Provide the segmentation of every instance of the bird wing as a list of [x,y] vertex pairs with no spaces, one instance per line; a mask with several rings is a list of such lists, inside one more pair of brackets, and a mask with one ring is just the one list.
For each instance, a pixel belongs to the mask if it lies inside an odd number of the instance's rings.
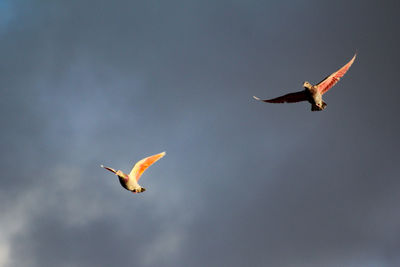
[[307,95],[305,90],[297,92],[294,93],[290,93],[276,98],[271,99],[261,100],[260,98],[253,96],[254,99],[265,102],[272,103],[291,103],[305,101],[307,100]]
[[132,169],[129,175],[131,177],[137,178],[136,179],[138,182],[143,172],[150,166],[165,155],[165,152],[163,152],[161,153],[147,157],[137,162]]
[[101,167],[114,173],[116,173],[116,171],[114,169],[107,167],[103,165],[100,165]]
[[356,53],[351,60],[345,65],[342,68],[323,79],[323,80],[316,85],[317,88],[321,94],[324,94],[325,93],[335,85],[340,79],[340,78],[344,76],[344,75],[349,69],[353,63],[356,57]]

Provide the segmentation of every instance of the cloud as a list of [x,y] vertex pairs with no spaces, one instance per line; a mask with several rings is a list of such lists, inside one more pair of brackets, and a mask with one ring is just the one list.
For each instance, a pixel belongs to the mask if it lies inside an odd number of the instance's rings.
[[[394,86],[398,69],[395,58],[399,40],[394,35],[398,18],[394,2],[386,2],[378,6],[372,1],[363,2],[361,11],[357,3],[337,2],[334,7],[312,1],[293,3],[267,3],[231,1],[179,2],[83,1],[17,1],[11,7],[13,16],[2,33],[0,71],[0,114],[1,130],[0,228],[0,265],[11,266],[205,266],[397,266],[398,196],[397,140],[400,128],[395,122],[398,91]],[[307,104],[275,105],[256,102],[250,96],[273,97],[300,87],[304,80],[315,82],[339,67],[350,58],[356,48],[360,54],[346,76],[324,98],[329,107],[321,113],[311,113]],[[102,163],[127,172],[140,158],[167,150],[167,155],[144,173],[141,183],[148,190],[143,194],[134,195],[122,188],[114,177],[99,167]]]

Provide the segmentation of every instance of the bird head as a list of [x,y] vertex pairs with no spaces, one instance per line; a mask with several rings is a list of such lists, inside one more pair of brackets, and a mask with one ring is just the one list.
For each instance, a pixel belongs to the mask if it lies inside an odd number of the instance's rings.
[[118,170],[115,174],[118,176],[124,177],[124,173],[120,170]]
[[307,81],[306,80],[303,84],[303,87],[309,89],[313,88],[312,87],[312,85]]

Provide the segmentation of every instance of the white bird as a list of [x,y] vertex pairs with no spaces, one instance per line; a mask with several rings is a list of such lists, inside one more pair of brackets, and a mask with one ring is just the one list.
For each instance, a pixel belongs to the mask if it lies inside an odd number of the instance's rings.
[[140,186],[138,182],[141,176],[146,169],[165,155],[167,153],[163,152],[158,154],[147,157],[137,162],[132,169],[129,175],[124,173],[120,170],[116,171],[114,169],[101,165],[101,167],[112,172],[117,175],[122,186],[126,189],[134,193],[140,193],[145,191],[146,189]]

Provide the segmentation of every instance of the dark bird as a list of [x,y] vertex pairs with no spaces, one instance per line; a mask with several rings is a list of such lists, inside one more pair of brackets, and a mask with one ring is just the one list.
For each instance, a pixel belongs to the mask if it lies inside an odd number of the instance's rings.
[[120,170],[117,171],[111,168],[101,165],[101,167],[112,172],[116,175],[117,175],[122,186],[126,189],[134,193],[140,193],[145,191],[146,189],[142,187],[138,184],[138,182],[142,174],[146,169],[165,155],[165,152],[163,152],[158,154],[147,157],[137,162],[134,166],[129,174],[129,175],[124,173]]
[[312,85],[312,84],[306,81],[303,84],[304,90],[297,92],[287,94],[276,98],[263,100],[257,97],[253,96],[256,100],[271,103],[291,103],[305,101],[307,101],[312,104],[311,109],[313,111],[320,111],[325,109],[327,105],[322,99],[322,95],[326,93],[330,89],[340,80],[352,65],[356,57],[356,53],[351,60],[345,65],[342,68],[328,76],[316,85]]

